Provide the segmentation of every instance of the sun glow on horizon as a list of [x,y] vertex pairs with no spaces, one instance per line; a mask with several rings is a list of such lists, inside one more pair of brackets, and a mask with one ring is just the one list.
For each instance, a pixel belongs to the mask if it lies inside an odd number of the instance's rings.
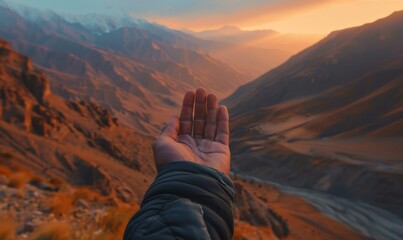
[[270,29],[281,30],[282,32],[305,33],[327,34],[329,32],[346,28],[358,26],[386,17],[396,11],[403,10],[403,1],[383,1],[381,8],[379,5],[381,1],[366,0],[361,1],[343,1],[322,7],[319,7],[295,13],[285,18],[268,23],[260,24],[249,26],[243,26],[240,28],[247,30]]
[[[187,19],[186,17],[170,18],[162,17],[148,18],[148,20],[160,23],[175,29],[184,29],[198,32],[206,30],[218,29],[224,26],[234,26],[244,30],[264,30],[268,29],[286,33],[307,33],[324,35],[336,30],[363,25],[381,18],[386,17],[396,11],[403,10],[403,0],[342,0],[340,1],[332,1],[322,2],[315,4],[301,4],[292,8],[283,7],[262,9],[258,9],[235,13],[223,17],[212,16],[196,17]],[[261,13],[267,12],[266,15]]]

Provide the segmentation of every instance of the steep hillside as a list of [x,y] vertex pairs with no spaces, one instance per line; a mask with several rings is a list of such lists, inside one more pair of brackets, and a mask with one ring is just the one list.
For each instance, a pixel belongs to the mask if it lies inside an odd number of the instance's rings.
[[403,181],[403,152],[401,146],[403,142],[403,97],[403,32],[401,27],[403,23],[403,12],[397,12],[388,17],[363,26],[334,32],[317,44],[305,50],[277,68],[267,73],[253,82],[240,87],[236,92],[223,102],[229,104],[232,117],[232,143],[234,166],[234,171],[256,176],[260,178],[327,192],[350,199],[366,202],[403,217],[402,198],[403,189],[400,183]]
[[19,162],[35,172],[42,173],[44,177],[56,177],[79,186],[97,187],[103,194],[114,194],[118,197],[127,201],[139,198],[141,193],[145,190],[144,181],[149,181],[155,171],[150,161],[151,156],[150,139],[130,129],[121,126],[117,119],[113,117],[104,109],[98,105],[90,102],[76,101],[67,101],[51,93],[48,80],[43,74],[35,69],[30,59],[13,51],[8,43],[1,40],[0,45],[0,97],[1,101],[0,116],[0,137],[1,152],[11,154]]
[[386,18],[381,19],[373,23],[358,27],[334,32],[318,43],[296,55],[277,68],[263,75],[254,81],[239,88],[230,96],[224,102],[230,105],[234,114],[250,111],[254,111],[262,107],[266,107],[290,100],[320,93],[333,87],[341,86],[366,75],[375,69],[390,61],[394,60],[402,54],[403,50],[402,42],[403,34],[400,26],[403,20],[403,12],[397,12]]

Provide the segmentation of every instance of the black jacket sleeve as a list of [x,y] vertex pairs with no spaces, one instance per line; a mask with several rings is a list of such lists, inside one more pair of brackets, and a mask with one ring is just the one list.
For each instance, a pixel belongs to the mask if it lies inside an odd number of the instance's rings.
[[124,240],[132,240],[136,239],[149,240],[196,240],[201,239],[205,240],[209,239],[216,240],[230,240],[233,234],[234,226],[232,208],[232,203],[234,195],[234,187],[229,177],[211,168],[188,162],[174,162],[166,165],[160,170],[154,182],[147,191],[141,204],[141,208],[131,219],[126,228],[124,236]]

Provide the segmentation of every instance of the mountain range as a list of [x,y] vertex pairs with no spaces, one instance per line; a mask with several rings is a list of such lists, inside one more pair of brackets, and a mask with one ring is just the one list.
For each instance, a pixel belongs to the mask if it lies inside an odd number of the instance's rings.
[[[52,91],[61,95],[66,98],[87,100],[91,98],[98,102],[121,119],[122,123],[145,133],[157,133],[160,126],[180,100],[180,94],[196,86],[208,87],[213,92],[222,97],[249,79],[246,75],[238,72],[227,64],[208,55],[192,49],[196,49],[200,41],[183,33],[152,25],[146,30],[135,27],[125,27],[100,34],[92,31],[77,23],[72,23],[57,15],[43,18],[39,21],[32,21],[7,8],[0,7],[0,37],[10,41],[17,50],[31,57],[38,66],[50,79]],[[139,104],[145,107],[138,108]]]

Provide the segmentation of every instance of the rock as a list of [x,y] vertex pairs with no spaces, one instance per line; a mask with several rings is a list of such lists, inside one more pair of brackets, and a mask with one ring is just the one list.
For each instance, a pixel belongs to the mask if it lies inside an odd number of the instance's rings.
[[45,207],[45,208],[40,209],[40,211],[46,214],[50,213],[52,210],[53,209],[49,207]]
[[85,215],[85,212],[77,211],[76,210],[73,214],[75,218],[81,219],[81,218],[85,217],[86,213]]
[[6,192],[2,190],[0,190],[0,199],[2,199],[6,196]]
[[79,207],[81,207],[87,209],[89,208],[89,204],[84,200],[82,199],[78,199],[75,201],[75,205]]
[[47,183],[40,182],[36,182],[32,185],[36,187],[37,187],[37,188],[45,191],[49,191],[54,192],[58,190],[58,189],[54,187],[47,184]]
[[99,235],[102,233],[102,229],[99,229],[93,233],[94,236],[98,236]]
[[33,212],[34,215],[41,216],[44,214],[42,213],[44,212],[40,211],[37,210]]
[[25,233],[30,233],[34,231],[35,229],[35,225],[31,223],[25,223],[21,225],[17,230],[17,234],[19,235]]

